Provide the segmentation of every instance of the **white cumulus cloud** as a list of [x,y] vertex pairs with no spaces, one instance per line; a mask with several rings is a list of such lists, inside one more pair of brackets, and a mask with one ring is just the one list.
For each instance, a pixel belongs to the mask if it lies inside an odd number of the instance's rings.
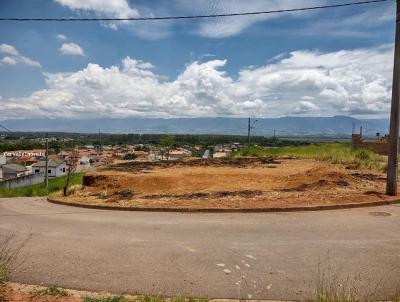
[[56,37],[57,39],[62,41],[67,39],[66,35],[62,34],[57,34]]
[[20,54],[14,46],[7,44],[0,44],[0,53],[3,53],[8,54],[0,59],[0,63],[8,65],[15,65],[19,63],[34,67],[41,67],[41,64],[37,61],[31,59]]
[[61,47],[60,48],[61,53],[67,55],[75,55],[84,56],[84,52],[83,50],[78,44],[74,43],[63,43]]
[[74,0],[54,0],[58,3],[73,10],[90,11],[94,12],[98,14],[105,14],[120,18],[136,17],[139,15],[136,9],[130,6],[127,0]]
[[1,52],[13,55],[18,55],[18,52],[14,46],[7,44],[0,44],[0,52]]
[[338,51],[326,53],[317,51],[304,50],[294,51],[266,65],[243,69],[236,75],[230,75],[224,71],[227,60],[216,59],[204,62],[192,62],[174,79],[168,80],[162,75],[155,73],[153,64],[128,57],[124,58],[120,64],[106,67],[91,63],[81,70],[72,73],[46,74],[46,89],[35,91],[29,97],[15,98],[4,98],[0,100],[1,113],[0,118],[45,116],[50,117],[90,118],[101,117],[179,117],[210,116],[240,116],[277,117],[287,115],[323,115],[327,116],[341,114],[354,116],[373,117],[387,116],[390,106],[391,85],[393,53],[393,45],[385,45],[381,47]]

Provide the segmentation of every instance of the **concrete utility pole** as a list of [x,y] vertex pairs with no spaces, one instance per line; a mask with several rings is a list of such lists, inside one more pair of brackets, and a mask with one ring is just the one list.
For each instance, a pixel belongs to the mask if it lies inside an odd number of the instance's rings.
[[399,129],[399,106],[400,98],[399,100],[400,80],[400,11],[400,0],[396,0],[396,23],[395,46],[392,91],[391,110],[390,121],[389,144],[388,154],[387,177],[386,194],[392,196],[396,196],[397,194],[398,161],[398,151]]
[[102,147],[101,136],[101,132],[100,128],[98,132],[99,146],[99,151],[102,151]]
[[250,138],[251,126],[250,122],[251,124],[251,119],[249,116],[248,121],[248,142],[247,144],[249,148],[250,145]]
[[47,189],[48,186],[48,138],[46,134],[45,146],[46,150],[45,157],[45,185]]
[[253,121],[253,124],[251,124],[251,119],[249,116],[248,121],[248,142],[247,144],[249,148],[250,144],[250,140],[251,130],[252,129],[254,128],[254,124],[258,121],[257,119]]

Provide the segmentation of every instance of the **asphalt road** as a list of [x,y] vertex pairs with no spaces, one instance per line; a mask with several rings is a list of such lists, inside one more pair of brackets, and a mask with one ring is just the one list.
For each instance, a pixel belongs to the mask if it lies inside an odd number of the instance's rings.
[[[69,288],[117,293],[144,293],[170,295],[186,295],[228,298],[301,299],[312,296],[317,286],[318,276],[326,274],[331,276],[319,278],[329,282],[335,279],[360,277],[361,281],[344,281],[343,286],[355,285],[360,288],[371,288],[380,280],[379,292],[381,296],[390,294],[400,286],[400,205],[371,208],[315,212],[219,214],[211,213],[166,213],[93,210],[49,204],[42,198],[0,199],[0,235],[16,233],[20,240],[32,233],[31,239],[25,245],[21,259],[25,260],[12,277],[12,281],[34,284],[52,284]],[[322,273],[318,274],[318,267]]]

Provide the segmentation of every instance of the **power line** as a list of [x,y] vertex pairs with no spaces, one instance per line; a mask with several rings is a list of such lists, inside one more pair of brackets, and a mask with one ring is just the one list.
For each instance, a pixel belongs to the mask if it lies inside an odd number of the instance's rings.
[[11,130],[1,124],[0,123],[0,128],[1,128],[7,131],[8,132],[13,132]]
[[207,18],[228,17],[241,16],[256,15],[271,14],[280,13],[295,12],[311,10],[326,9],[369,4],[386,2],[394,0],[369,0],[367,1],[362,1],[347,3],[330,5],[318,6],[299,8],[287,9],[264,11],[247,12],[237,13],[216,14],[204,15],[178,16],[143,17],[121,18],[15,18],[11,17],[7,18],[0,18],[0,21],[48,21],[66,22],[79,21],[147,21],[162,20],[185,19],[198,19]]

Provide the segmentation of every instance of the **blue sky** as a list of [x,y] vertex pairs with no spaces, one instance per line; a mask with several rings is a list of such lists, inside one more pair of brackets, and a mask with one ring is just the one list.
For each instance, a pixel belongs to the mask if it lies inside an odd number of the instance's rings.
[[[387,117],[390,97],[395,0],[383,3],[289,14],[194,20],[114,23],[1,22],[0,41],[0,104],[4,109],[0,118],[50,117],[145,116],[169,117],[180,116],[245,116],[249,114],[269,117],[288,115],[332,115],[339,114],[367,117]],[[268,10],[350,2],[342,0],[260,0],[238,1],[196,0],[150,1],[106,0],[17,0],[0,2],[0,17],[107,17],[183,15]]]

